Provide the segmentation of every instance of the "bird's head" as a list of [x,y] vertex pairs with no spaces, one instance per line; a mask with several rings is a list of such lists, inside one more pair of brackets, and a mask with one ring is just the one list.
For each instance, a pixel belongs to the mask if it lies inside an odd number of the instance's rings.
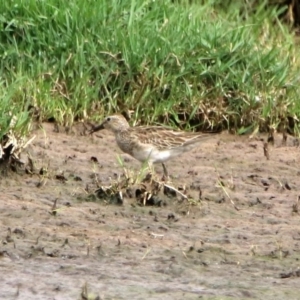
[[115,133],[126,129],[129,128],[129,125],[126,119],[121,115],[110,115],[112,116],[107,116],[101,124],[93,128],[90,133],[93,133],[100,130],[105,129],[111,130],[111,131]]

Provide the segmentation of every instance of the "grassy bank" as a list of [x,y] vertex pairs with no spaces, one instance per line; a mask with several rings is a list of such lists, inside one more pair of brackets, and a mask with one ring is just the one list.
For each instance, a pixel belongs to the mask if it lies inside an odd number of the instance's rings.
[[33,0],[2,1],[1,8],[0,46],[1,100],[7,104],[2,113],[1,134],[5,131],[9,123],[5,116],[13,107],[13,114],[21,117],[25,126],[32,116],[25,111],[35,109],[40,120],[54,119],[60,123],[69,125],[75,120],[91,118],[100,120],[104,114],[133,111],[132,118],[134,122],[153,123],[168,123],[184,128],[191,126],[197,129],[206,129],[214,126],[233,129],[241,133],[259,128],[266,131],[269,127],[289,127],[291,131],[298,132],[300,114],[299,91],[299,51],[294,44],[293,37],[277,18],[279,12],[272,8],[265,9],[264,4],[249,13],[245,10],[242,14],[239,5],[218,6],[219,1],[201,1],[205,4],[172,3],[177,1],[107,0],[97,1],[61,0],[37,1]]

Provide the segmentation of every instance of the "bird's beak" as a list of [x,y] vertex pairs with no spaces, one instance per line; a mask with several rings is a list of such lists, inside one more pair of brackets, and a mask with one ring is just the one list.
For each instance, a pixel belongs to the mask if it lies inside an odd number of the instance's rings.
[[99,125],[95,126],[91,129],[89,133],[91,134],[98,131],[105,129],[104,123],[105,125],[106,121],[105,121]]

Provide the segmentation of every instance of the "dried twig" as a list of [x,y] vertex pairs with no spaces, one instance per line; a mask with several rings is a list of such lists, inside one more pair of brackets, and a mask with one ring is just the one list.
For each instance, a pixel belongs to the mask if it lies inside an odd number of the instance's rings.
[[188,198],[185,194],[182,193],[178,190],[172,186],[169,185],[165,183],[163,183],[163,185],[171,190],[175,191],[177,193],[182,196],[186,201]]
[[263,146],[264,154],[264,155],[268,161],[270,158],[268,146],[268,144],[266,141]]

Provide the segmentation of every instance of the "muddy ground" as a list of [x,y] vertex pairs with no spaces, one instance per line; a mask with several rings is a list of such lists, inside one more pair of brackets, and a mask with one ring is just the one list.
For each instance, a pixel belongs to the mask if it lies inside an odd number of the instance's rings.
[[[287,146],[281,146],[281,136],[276,136],[275,145],[269,147],[270,161],[263,156],[263,141],[224,134],[214,136],[196,149],[167,164],[173,187],[188,186],[187,194],[198,201],[183,200],[179,198],[165,198],[162,206],[139,206],[134,198],[125,197],[123,205],[116,205],[89,195],[96,188],[95,177],[100,185],[108,185],[123,173],[117,159],[118,149],[111,134],[105,131],[93,136],[82,136],[80,126],[68,133],[55,131],[53,124],[43,124],[43,128],[35,131],[36,137],[29,150],[39,174],[22,174],[9,173],[0,178],[0,299],[300,299],[299,285],[300,269],[300,203],[298,208],[300,173],[299,167],[300,151],[294,144],[294,139],[289,136]],[[140,163],[123,154],[127,168],[139,169]],[[90,161],[92,156],[98,158],[98,163]],[[157,173],[162,173],[161,166],[156,166]],[[197,200],[201,190],[201,200]]]

